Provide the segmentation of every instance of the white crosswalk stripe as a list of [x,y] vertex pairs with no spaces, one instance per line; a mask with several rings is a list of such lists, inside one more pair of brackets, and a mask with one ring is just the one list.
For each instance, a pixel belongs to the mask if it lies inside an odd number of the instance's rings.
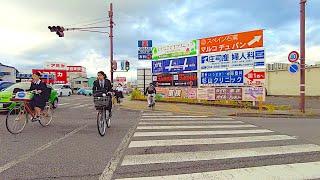
[[260,136],[242,137],[222,138],[202,138],[184,139],[180,139],[160,140],[155,140],[135,141],[131,141],[129,148],[134,147],[149,147],[153,146],[153,147],[157,146],[161,146],[188,145],[196,145],[207,144],[205,145],[214,144],[225,144],[232,143],[251,142],[268,141],[285,140],[296,139],[296,138],[285,135],[270,135],[268,136]]
[[151,121],[151,122],[146,121],[142,121],[138,124],[143,125],[173,125],[171,124],[178,125],[185,125],[196,124],[194,125],[203,124],[242,124],[245,122],[239,121],[221,121],[217,120],[213,121],[195,121],[197,122],[189,121],[177,121],[173,120],[169,122],[157,122]]
[[224,121],[230,120],[234,120],[231,118],[211,118],[205,117],[207,118],[202,117],[192,118],[188,117],[182,118],[176,118],[178,117],[172,118],[168,118],[166,117],[160,118],[156,117],[158,118],[142,118],[141,121],[169,121],[167,120],[174,121],[193,121],[197,122],[195,121],[206,120],[226,120]]
[[140,126],[136,129],[152,130],[153,128],[154,130],[159,129],[208,129],[212,128],[216,129],[233,128],[238,128],[257,127],[253,125],[207,125],[203,126],[195,125],[193,126]]
[[[115,173],[115,179],[142,180],[156,180],[161,179],[176,180],[180,180],[224,179],[309,179],[320,178],[320,163],[319,159],[310,162],[310,158],[304,161],[298,160],[289,163],[275,164],[266,161],[266,164],[241,167],[226,167],[222,170],[217,170],[213,171],[209,169],[201,170],[201,168],[197,169],[193,172],[178,169],[168,173],[165,171],[156,173],[151,167],[163,169],[169,167],[171,163],[176,165],[193,162],[197,163],[206,162],[210,162],[215,163],[215,161],[226,162],[231,159],[241,161],[246,158],[259,158],[277,156],[313,156],[309,153],[320,153],[320,146],[313,144],[307,144],[299,142],[297,138],[286,135],[280,135],[271,130],[262,128],[226,117],[221,118],[217,117],[175,115],[158,112],[154,114],[149,112],[143,115],[128,147],[128,153],[124,156],[121,165],[117,168],[122,170],[120,174]],[[214,149],[217,144],[225,147],[232,146],[232,148]],[[127,173],[131,173],[130,176],[125,173],[131,167],[133,168]],[[206,150],[196,149],[200,146]],[[133,173],[136,171],[141,173]]]
[[254,180],[261,179],[269,180],[274,179],[280,180],[295,179],[313,179],[320,178],[320,161],[316,162],[300,163],[291,164],[275,165],[258,167],[244,168],[224,170],[218,171],[197,173],[176,175],[166,176],[144,177],[132,178],[125,178],[122,180],[198,180],[211,179],[209,180],[218,179],[227,179],[225,180],[234,179]]
[[180,135],[180,136],[202,135],[220,135],[239,134],[245,134],[264,133],[268,133],[273,132],[273,131],[265,129],[258,129],[256,130],[228,130],[210,131],[175,131],[157,132],[136,132],[134,135],[134,137],[153,136],[176,136]]

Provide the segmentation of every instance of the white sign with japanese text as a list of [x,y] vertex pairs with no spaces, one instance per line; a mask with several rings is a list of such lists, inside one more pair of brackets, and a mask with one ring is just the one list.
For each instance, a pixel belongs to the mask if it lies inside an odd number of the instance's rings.
[[242,70],[244,69],[240,69],[238,70],[227,70],[219,71],[201,72],[201,86],[263,86],[265,85],[265,81],[266,75],[265,69],[250,69]]
[[202,72],[205,71],[219,70],[232,69],[242,69],[257,68],[261,68],[265,67],[265,57],[264,48],[257,48],[255,49],[248,49],[231,51],[219,52],[202,55],[201,58],[200,68]]

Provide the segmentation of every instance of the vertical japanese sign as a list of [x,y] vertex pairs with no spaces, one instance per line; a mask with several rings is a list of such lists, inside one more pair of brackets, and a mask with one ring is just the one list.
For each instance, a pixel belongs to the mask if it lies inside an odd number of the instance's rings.
[[152,58],[152,40],[139,40],[138,43],[138,59],[141,60],[151,60]]
[[201,39],[200,40],[200,54],[215,52],[227,51],[232,50],[243,49],[252,48],[263,47],[263,30],[254,30],[256,31],[251,31],[225,35],[212,37]]

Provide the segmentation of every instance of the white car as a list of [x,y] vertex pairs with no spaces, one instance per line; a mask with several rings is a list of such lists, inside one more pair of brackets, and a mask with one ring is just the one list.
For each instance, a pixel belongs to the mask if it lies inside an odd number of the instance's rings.
[[55,84],[51,87],[56,90],[59,96],[70,96],[72,95],[72,91],[70,85],[66,84]]

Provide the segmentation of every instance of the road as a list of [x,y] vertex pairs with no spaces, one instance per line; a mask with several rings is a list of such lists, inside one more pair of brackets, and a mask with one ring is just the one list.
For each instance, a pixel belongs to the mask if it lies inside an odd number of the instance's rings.
[[6,131],[4,123],[5,115],[1,115],[0,128],[0,179],[111,179],[235,179],[290,179],[294,178],[303,179],[320,178],[320,136],[318,132],[320,125],[320,119],[271,119],[216,117],[211,117],[195,115],[175,114],[169,112],[151,111],[146,112],[126,110],[118,106],[114,107],[112,126],[107,132],[106,137],[100,137],[97,131],[95,117],[96,113],[90,97],[79,96],[61,97],[60,107],[56,110],[54,120],[51,126],[44,128],[37,123],[29,123],[23,132],[18,135],[12,135]]
[[215,118],[196,116],[186,116],[167,114],[168,113],[160,114],[144,113],[135,132],[123,159],[113,177],[115,179],[140,180],[159,179],[173,180],[180,179],[200,180],[205,179],[309,179],[320,178],[320,146],[318,128],[320,124],[320,119],[259,119],[255,118],[249,119],[235,119],[219,117]]
[[5,129],[5,116],[2,115],[0,121],[0,179],[49,179],[53,178],[60,179],[97,179],[103,171],[130,128],[134,126],[141,113],[137,112],[125,110],[122,110],[116,107],[113,113],[112,127],[107,132],[106,137],[100,137],[97,130],[96,121],[96,112],[93,108],[93,103],[90,97],[81,96],[61,97],[61,104],[55,112],[55,116],[51,125],[46,128],[41,127],[39,123],[28,123],[26,127],[22,133],[18,135],[12,135]]

